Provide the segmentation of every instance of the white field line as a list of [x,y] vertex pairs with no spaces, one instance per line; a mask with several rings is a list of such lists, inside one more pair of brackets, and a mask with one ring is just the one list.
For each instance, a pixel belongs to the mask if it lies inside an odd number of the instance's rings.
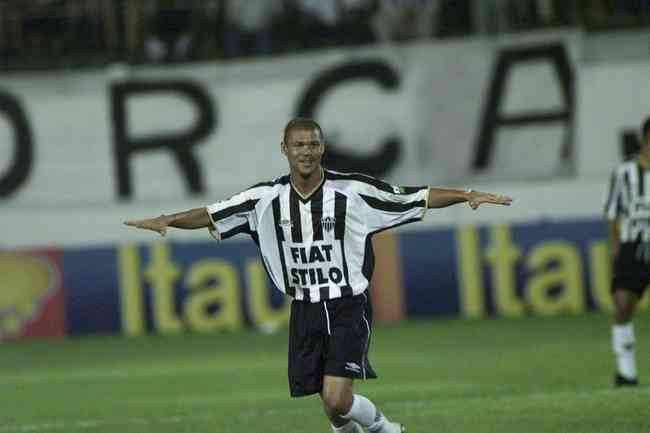
[[[150,419],[144,418],[124,418],[119,420],[113,419],[89,419],[73,421],[56,421],[10,426],[0,426],[0,433],[43,433],[50,432],[55,429],[64,431],[83,430],[113,425],[127,425],[176,424],[188,421],[214,421],[216,426],[217,418],[215,413],[208,414],[178,415],[162,416]],[[486,396],[459,397],[453,400],[471,401],[490,398],[494,401],[505,401],[513,399],[556,399],[563,396],[592,396],[596,394],[610,394],[614,391],[610,388],[603,388],[580,391],[537,392],[526,394],[516,394],[505,396],[492,397]],[[395,413],[399,413],[399,409],[408,411],[425,408],[440,408],[450,403],[449,398],[445,399],[428,399],[395,401],[382,404],[382,408],[391,409]],[[290,416],[304,414],[304,409],[296,408],[283,408],[281,409],[266,409],[260,410],[252,409],[228,415],[228,417],[243,420],[268,417],[274,415]],[[187,403],[203,401],[207,402],[211,399],[198,397],[189,397]],[[177,399],[176,401],[182,402],[187,399]]]
[[[132,368],[127,371],[123,369],[84,369],[73,371],[42,373],[27,372],[23,374],[6,374],[0,377],[0,385],[36,384],[43,383],[50,385],[54,382],[66,383],[92,381],[111,381],[117,379],[136,380],[140,378],[161,377],[171,376],[176,377],[199,374],[207,374],[240,372],[242,367],[234,366],[229,366],[225,368],[222,366],[202,365],[197,367],[169,368],[158,368],[146,366],[136,368]],[[473,387],[482,386],[474,384],[427,382],[427,387]],[[402,386],[396,387],[403,390]]]
[[91,380],[96,381],[120,379],[125,379],[132,380],[142,377],[179,376],[200,374],[228,373],[241,371],[241,366],[231,366],[199,365],[201,366],[177,368],[153,368],[146,366],[131,368],[127,371],[114,369],[84,369],[71,372],[67,371],[61,372],[53,372],[40,374],[32,372],[5,375],[4,377],[0,377],[0,385],[25,384],[31,384],[59,382],[82,382]]
[[89,419],[73,421],[61,421],[37,423],[12,426],[8,426],[0,427],[0,432],[5,433],[45,433],[55,429],[64,431],[79,430],[83,430],[112,425],[146,425],[164,423],[180,423],[188,421],[214,420],[214,415],[198,414],[196,415],[184,415],[162,416],[150,419],[142,418],[129,418],[105,420],[97,419]]

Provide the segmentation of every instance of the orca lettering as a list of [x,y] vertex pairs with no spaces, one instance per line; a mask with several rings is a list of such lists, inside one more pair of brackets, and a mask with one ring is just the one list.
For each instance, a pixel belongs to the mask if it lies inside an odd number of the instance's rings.
[[33,140],[33,136],[28,118],[24,109],[19,99],[8,93],[0,90],[0,116],[4,116],[13,130],[14,142],[13,161],[6,173],[0,174],[0,198],[6,198],[17,192],[26,182],[32,170],[34,161]]
[[[183,80],[161,81],[147,81],[130,80],[110,85],[110,97],[112,113],[114,151],[118,197],[122,199],[132,199],[133,191],[130,164],[133,154],[163,150],[171,152],[181,171],[190,193],[199,194],[205,191],[201,167],[193,149],[213,132],[216,126],[216,110],[208,92],[199,84],[191,81]],[[135,137],[128,131],[129,117],[127,101],[139,97],[157,95],[166,93],[181,96],[194,105],[198,115],[196,122],[185,130],[172,134],[157,134],[144,137]]]

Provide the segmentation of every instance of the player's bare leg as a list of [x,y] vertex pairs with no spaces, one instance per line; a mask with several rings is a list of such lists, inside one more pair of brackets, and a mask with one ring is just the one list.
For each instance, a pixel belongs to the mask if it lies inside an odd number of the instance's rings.
[[[333,427],[340,429],[350,423],[355,422],[341,417],[349,412],[352,405],[353,399],[352,387],[353,381],[349,378],[325,376],[323,383],[323,388],[320,395],[323,402],[325,412]],[[349,430],[338,430],[346,432],[355,432],[363,430],[358,429],[356,430],[353,429]]]
[[622,289],[616,289],[613,294],[615,310],[613,319],[614,323],[612,329],[612,343],[617,363],[617,373],[615,379],[615,385],[634,385],[638,383],[635,353],[635,337],[632,319],[637,305],[639,301],[639,296],[631,291]]
[[325,375],[323,382],[323,387],[321,394],[325,412],[332,425],[332,430],[336,433],[361,433],[361,425],[374,433],[401,433],[405,431],[401,424],[388,421],[370,400],[360,395],[353,394],[353,379]]
[[636,293],[623,289],[616,289],[614,292],[614,306],[615,304],[614,322],[618,324],[624,324],[630,322],[632,319],[637,305],[639,301],[639,297]]

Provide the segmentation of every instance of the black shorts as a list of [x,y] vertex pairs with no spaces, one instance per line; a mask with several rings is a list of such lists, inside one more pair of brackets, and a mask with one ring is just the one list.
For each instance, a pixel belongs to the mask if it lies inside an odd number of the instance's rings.
[[372,320],[371,307],[366,293],[354,296],[334,299],[313,303],[294,300],[291,305],[288,375],[291,397],[298,397],[319,393],[322,389],[324,375],[362,379],[377,378],[367,357],[372,331]]
[[647,262],[640,258],[640,248],[644,248],[645,244],[633,243],[623,243],[619,254],[614,261],[614,266],[612,284],[611,288],[612,292],[618,289],[630,291],[642,296],[650,282],[650,263]]

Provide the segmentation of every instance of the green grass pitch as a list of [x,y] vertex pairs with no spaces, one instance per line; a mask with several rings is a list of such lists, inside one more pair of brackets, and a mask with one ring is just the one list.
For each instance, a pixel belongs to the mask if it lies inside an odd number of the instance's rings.
[[[228,334],[161,336],[136,338],[94,337],[70,339],[57,344],[40,342],[0,345],[0,433],[245,433],[327,433],[329,428],[317,398],[290,399],[286,379],[286,331],[269,336],[248,331]],[[388,416],[406,424],[410,433],[626,433],[650,431],[650,386],[642,385],[635,389],[614,389],[611,384],[614,363],[610,347],[610,328],[607,316],[593,313],[575,317],[506,319],[472,321],[454,320],[411,321],[395,325],[376,325],[370,358],[380,376],[379,380],[356,384],[356,390],[374,400]],[[650,316],[646,312],[636,319],[639,367],[642,382],[650,383]]]

